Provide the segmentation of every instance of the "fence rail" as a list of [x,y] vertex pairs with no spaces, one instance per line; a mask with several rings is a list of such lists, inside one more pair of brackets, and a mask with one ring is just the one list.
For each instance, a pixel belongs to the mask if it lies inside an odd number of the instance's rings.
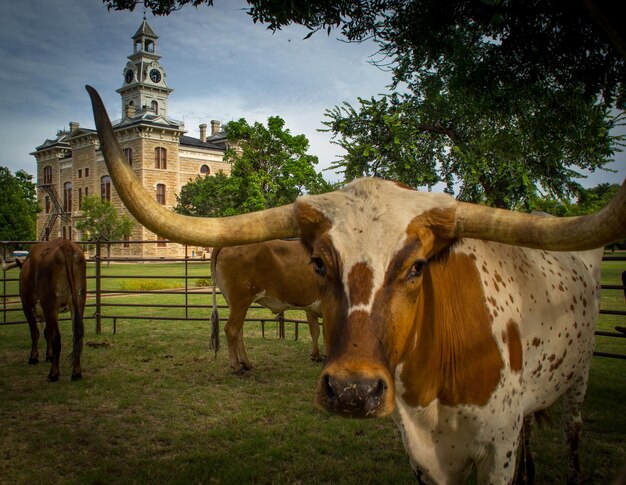
[[[102,257],[102,250],[104,245],[150,244],[155,245],[170,241],[96,241],[77,243],[94,248],[94,254],[86,260],[95,273],[88,275],[87,308],[95,310],[91,313],[86,311],[85,319],[94,319],[96,333],[102,333],[102,319],[110,319],[113,323],[113,333],[117,332],[117,320],[197,321],[209,321],[209,316],[190,316],[190,310],[205,310],[212,309],[212,304],[189,303],[190,295],[211,297],[212,292],[189,286],[189,280],[210,279],[210,273],[189,275],[189,268],[193,265],[204,264],[208,270],[210,259],[189,256],[185,245],[185,256],[177,258],[173,257]],[[145,275],[103,274],[102,267],[111,263],[183,263],[184,275],[163,274]],[[102,289],[102,280],[155,279],[163,280],[184,280],[184,287],[176,289],[139,290],[119,289]],[[18,276],[11,277],[11,273],[2,271],[1,280],[2,319],[0,325],[20,324],[27,323],[25,319],[8,318],[10,314],[22,311],[18,293],[10,294],[6,290],[11,282],[17,288]],[[184,303],[179,304],[165,303],[127,303],[114,301],[114,296],[155,295],[179,295],[184,297]],[[285,334],[285,323],[293,323],[295,327],[295,338],[298,339],[298,324],[307,324],[307,320],[291,319],[270,315],[266,317],[246,318],[245,322],[260,322],[265,336],[265,323],[278,321],[278,333],[281,339]],[[131,315],[121,313],[123,308],[184,309],[184,316],[160,315]],[[39,241],[0,241],[0,255],[7,260],[9,248],[29,246]],[[626,332],[597,330],[596,336],[622,339],[626,338]],[[626,311],[608,308],[600,308],[601,315],[626,316]],[[626,293],[625,286],[612,284],[601,284],[602,291],[618,291]],[[626,355],[610,352],[597,351],[594,355],[622,359],[626,359]],[[605,255],[602,261],[626,261],[626,256],[618,255]],[[217,305],[221,309],[228,309],[228,305]],[[249,308],[262,309],[260,305],[254,305]],[[68,316],[59,320],[69,320]]]
[[[102,257],[104,245],[150,244],[154,245],[166,243],[170,241],[109,241],[77,242],[79,245],[93,247],[93,255],[87,258],[88,267],[96,274],[87,274],[88,285],[86,309],[93,309],[93,312],[85,311],[84,320],[94,320],[96,334],[102,333],[102,320],[111,320],[113,324],[113,332],[116,333],[118,320],[194,321],[210,321],[210,315],[195,317],[190,316],[190,310],[208,310],[213,308],[212,304],[189,303],[189,295],[212,297],[212,291],[204,291],[189,286],[189,280],[210,279],[210,259],[189,256],[185,245],[185,257]],[[183,263],[183,275],[160,274],[156,275],[143,275],[103,274],[102,268],[110,263]],[[102,288],[102,280],[147,279],[157,280],[184,280],[184,287],[175,289],[139,290],[117,289],[108,290]],[[27,324],[26,318],[9,318],[9,314],[16,313],[22,315],[21,303],[19,299],[19,293],[7,293],[7,284],[11,282],[19,282],[18,272],[15,277],[10,277],[10,273],[2,271],[1,279],[3,291],[0,297],[2,301],[2,318],[0,325]],[[267,316],[247,317],[244,322],[261,322],[263,335],[265,338],[265,325],[269,322],[278,322],[277,333],[281,339],[285,339],[285,323],[294,325],[294,339],[298,338],[300,324],[308,324],[307,320],[291,318],[286,318],[282,315],[273,315],[270,311],[259,305],[251,305],[250,308],[266,310]],[[158,295],[178,295],[184,297],[184,303],[177,304],[167,303],[118,303],[112,300],[113,296]],[[183,309],[185,315],[131,315],[111,310],[124,308]],[[7,248],[29,246],[40,241],[0,241],[0,255],[7,260],[9,252]],[[207,268],[206,274],[189,275],[189,266],[202,264]],[[228,309],[228,305],[218,304],[217,309]],[[68,321],[70,316],[60,316],[59,321]],[[216,294],[220,295],[221,291],[217,289]]]

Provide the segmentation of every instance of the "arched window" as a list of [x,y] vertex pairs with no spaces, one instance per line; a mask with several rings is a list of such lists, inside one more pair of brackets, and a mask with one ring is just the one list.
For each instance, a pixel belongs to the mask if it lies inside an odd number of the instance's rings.
[[165,205],[166,201],[166,188],[165,184],[157,184],[156,189],[156,198],[157,202],[163,205]]
[[201,174],[210,174],[210,170],[209,166],[205,164],[201,166],[200,171]]
[[106,175],[108,176],[103,176],[101,179],[101,199],[110,201],[111,199],[111,180],[110,176]]
[[44,185],[48,185],[52,183],[52,166],[45,166],[43,170],[43,183]]
[[64,212],[71,212],[72,208],[72,183],[70,182],[66,182],[65,184],[64,182],[63,195],[63,208]]
[[124,155],[128,163],[132,168],[133,162],[133,152],[132,148],[126,148],[122,151],[124,151]]
[[153,100],[151,103],[151,107],[152,111],[156,114],[158,114],[158,102]]
[[50,200],[49,196],[45,196],[45,212],[47,215],[50,211],[51,207]]
[[160,169],[167,169],[167,152],[165,148],[163,147],[156,147],[155,150],[155,168]]

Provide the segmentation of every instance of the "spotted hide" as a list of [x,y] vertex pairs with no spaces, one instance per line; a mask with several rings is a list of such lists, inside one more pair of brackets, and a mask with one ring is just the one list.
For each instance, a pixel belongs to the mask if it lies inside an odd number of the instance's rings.
[[594,340],[594,326],[598,314],[601,249],[587,252],[551,252],[473,239],[457,239],[434,230],[439,220],[449,217],[447,196],[420,198],[417,193],[388,182],[363,180],[344,188],[341,199],[327,205],[323,196],[299,199],[297,208],[304,241],[312,252],[322,288],[325,347],[329,356],[318,385],[316,400],[318,406],[349,418],[392,415],[399,428],[414,471],[422,483],[464,483],[475,465],[479,483],[510,483],[514,475],[517,446],[524,417],[550,406],[559,396],[565,396],[565,429],[574,465],[577,461],[577,446],[581,423],[580,409],[584,396]]
[[39,330],[37,322],[45,322],[44,334],[47,342],[46,358],[52,362],[48,377],[48,381],[58,381],[61,349],[61,338],[58,322],[59,313],[70,311],[72,317],[73,343],[70,359],[72,364],[72,381],[82,378],[80,359],[82,353],[84,329],[83,318],[86,295],[86,260],[79,245],[62,238],[58,238],[50,241],[38,243],[31,247],[29,255],[23,263],[19,279],[20,285],[19,289],[24,313],[29,325],[32,344],[29,363],[36,364],[39,360],[38,342],[39,338]]
[[[311,334],[311,358],[315,361],[323,360],[319,350],[318,342],[320,332],[318,318],[320,314],[319,294],[316,275],[310,261],[310,256],[298,240],[276,240],[250,245],[214,249],[212,256],[213,294],[214,319],[218,319],[215,295],[215,283],[219,286],[230,310],[228,319],[224,330],[227,338],[230,366],[236,372],[253,369],[243,343],[243,325],[248,309],[253,303],[257,303],[277,314],[290,309],[305,310]],[[214,325],[215,338],[219,334]]]

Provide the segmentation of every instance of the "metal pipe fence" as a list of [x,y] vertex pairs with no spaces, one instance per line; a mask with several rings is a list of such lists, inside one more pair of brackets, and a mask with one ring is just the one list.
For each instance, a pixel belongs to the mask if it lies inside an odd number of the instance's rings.
[[[137,257],[103,256],[103,247],[107,245],[152,245],[168,243],[171,241],[138,240],[106,241],[74,241],[84,247],[94,247],[87,258],[87,302],[85,306],[84,320],[94,320],[96,334],[101,334],[103,319],[112,320],[114,334],[117,330],[117,321],[122,320],[189,321],[199,321],[210,322],[210,314],[213,304],[190,303],[190,296],[200,297],[205,296],[210,302],[213,294],[210,288],[206,290],[190,287],[190,280],[210,279],[210,259],[189,256],[188,247],[184,246],[185,257]],[[2,283],[2,317],[0,325],[23,324],[27,322],[23,315],[18,291],[19,271],[8,270],[1,273]],[[106,274],[102,268],[108,268],[110,263],[182,263],[181,274]],[[308,324],[306,319],[285,318],[283,314],[275,315],[260,305],[251,305],[250,309],[261,309],[266,316],[246,317],[245,322],[260,322],[264,339],[266,337],[265,326],[268,322],[277,322],[276,333],[281,340],[285,338],[285,324],[294,324],[294,339],[298,339],[300,324]],[[182,287],[169,289],[103,289],[103,282],[109,280],[142,280],[183,280]],[[178,295],[183,299],[183,303],[131,303],[117,302],[115,297],[132,296],[134,295],[144,296],[155,295]],[[123,313],[124,308],[142,308],[176,310],[181,312],[164,315],[134,315],[129,312]],[[0,254],[6,260],[10,252],[9,248],[17,246],[29,246],[40,241],[0,241]],[[195,265],[202,265],[207,272],[190,275],[189,268]],[[207,316],[189,316],[192,310],[207,310]],[[228,305],[218,303],[217,308],[228,310]],[[12,294],[7,290],[12,281],[15,289]],[[60,316],[59,321],[69,321],[69,316]],[[216,287],[216,294],[220,295],[221,291]]]
[[[210,259],[188,256],[188,247],[184,245],[185,257],[109,257],[101,255],[105,245],[151,245],[167,243],[170,241],[101,241],[77,242],[79,245],[93,247],[93,255],[87,258],[88,270],[88,286],[85,319],[94,319],[96,333],[102,333],[102,319],[110,319],[113,323],[113,333],[117,332],[117,320],[196,321],[209,321],[212,304],[190,303],[190,295],[205,296],[209,302],[212,295],[211,290],[190,288],[189,281],[194,280],[210,279]],[[26,319],[11,317],[15,313],[22,315],[21,303],[17,291],[19,279],[19,272],[9,272],[1,272],[2,306],[0,326],[5,325],[27,323]],[[161,274],[103,274],[103,266],[110,263],[182,263],[183,275]],[[175,289],[127,289],[123,288],[103,289],[103,281],[112,280],[126,280],[157,279],[161,280],[183,280],[183,286]],[[265,338],[265,323],[270,322],[278,322],[277,333],[281,339],[285,339],[285,323],[293,323],[295,327],[295,339],[298,339],[298,324],[308,324],[304,319],[285,319],[283,315],[276,316],[267,311],[268,317],[254,317],[246,318],[245,322],[260,322]],[[114,297],[134,295],[178,295],[183,297],[184,303],[165,303],[117,302]],[[177,309],[184,310],[184,315],[158,315],[153,312],[149,315],[134,315],[121,310],[127,308],[144,308],[173,310]],[[11,248],[29,246],[39,241],[0,241],[0,255],[7,259]],[[626,319],[624,327],[616,327],[615,331],[597,330],[596,336],[626,339]],[[626,317],[626,311],[612,308],[600,308],[600,314]],[[602,291],[622,291],[626,297],[626,289],[624,285],[601,284]],[[626,355],[622,353],[596,351],[595,355],[599,356],[626,359]],[[605,255],[602,261],[626,261],[626,255]],[[195,265],[203,265],[207,274],[195,272],[192,276],[189,270]],[[190,312],[196,310],[209,310],[206,316],[191,316]],[[263,309],[264,307],[252,304],[252,309]],[[8,293],[11,285],[15,289],[15,293]],[[217,308],[228,309],[227,305],[221,304]],[[69,320],[68,316],[59,320]],[[216,293],[221,294],[218,288]]]

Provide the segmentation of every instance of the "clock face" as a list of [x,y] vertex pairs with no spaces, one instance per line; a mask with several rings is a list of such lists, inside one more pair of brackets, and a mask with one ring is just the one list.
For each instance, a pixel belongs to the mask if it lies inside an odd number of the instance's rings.
[[149,74],[151,80],[155,83],[156,83],[160,82],[161,78],[161,73],[156,69],[152,69]]
[[133,70],[130,69],[126,71],[125,75],[125,79],[126,83],[130,83],[133,81],[134,77],[134,75]]

